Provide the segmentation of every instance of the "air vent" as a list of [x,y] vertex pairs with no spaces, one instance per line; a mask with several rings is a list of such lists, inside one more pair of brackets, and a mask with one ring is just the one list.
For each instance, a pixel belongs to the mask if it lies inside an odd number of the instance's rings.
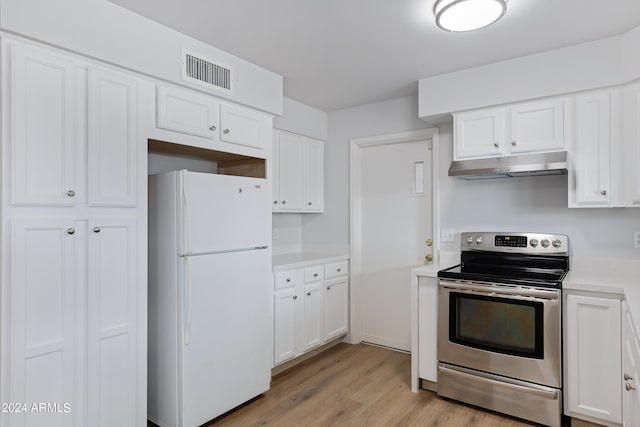
[[187,51],[183,51],[182,64],[182,78],[184,80],[200,84],[207,87],[228,92],[232,92],[232,85],[233,81],[232,70],[228,67],[218,64],[207,58]]

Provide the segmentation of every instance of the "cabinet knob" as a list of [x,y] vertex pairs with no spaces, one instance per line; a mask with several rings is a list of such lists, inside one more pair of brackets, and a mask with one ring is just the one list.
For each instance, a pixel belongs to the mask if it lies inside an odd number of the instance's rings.
[[290,280],[292,279],[288,278],[286,279],[286,283],[288,283],[292,281]]
[[214,125],[212,125],[211,127],[210,125],[210,130],[214,131],[218,128]]
[[93,230],[94,233],[99,233],[101,230],[101,228],[99,227],[94,227]]
[[623,375],[625,381],[633,380],[633,379],[628,373],[624,373],[624,377]]
[[277,205],[278,201],[277,203],[277,200],[274,200],[273,203],[275,205]]
[[636,388],[631,385],[630,383],[626,383],[625,385],[625,389],[628,391],[632,391],[636,389]]
[[307,296],[310,296],[311,294],[311,293],[309,290],[307,293]]
[[286,205],[286,200],[283,200],[281,203],[284,205],[285,203]]
[[314,273],[313,276],[314,278],[318,277],[318,273]]
[[511,145],[515,147],[517,145],[517,141],[513,140],[515,141],[511,141]]
[[72,235],[75,233],[75,229],[73,228],[69,228],[66,230],[67,234]]
[[293,295],[293,300],[297,300],[298,296],[297,298],[297,295]]
[[312,204],[312,202],[308,202],[308,206],[311,206]]
[[326,287],[327,291],[330,291],[331,287],[329,286]]
[[73,190],[69,190],[68,189],[67,194],[70,197],[74,197],[75,195],[75,191]]
[[603,190],[599,193],[604,196],[608,195],[607,194],[607,191],[605,190]]
[[494,142],[494,144],[493,144],[495,148],[499,148],[499,143],[498,142]]
[[341,268],[338,268],[337,271],[338,273],[341,272]]
[[224,129],[224,134],[229,134],[230,132],[230,130],[228,129]]

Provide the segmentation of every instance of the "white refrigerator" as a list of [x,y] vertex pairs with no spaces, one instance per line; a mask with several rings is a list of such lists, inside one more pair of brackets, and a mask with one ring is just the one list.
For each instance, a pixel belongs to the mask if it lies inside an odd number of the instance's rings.
[[270,281],[270,191],[264,179],[191,172],[184,170],[149,176],[149,314],[148,371],[148,415],[150,420],[162,427],[192,427],[199,426],[264,392],[269,389],[272,347],[272,320]]

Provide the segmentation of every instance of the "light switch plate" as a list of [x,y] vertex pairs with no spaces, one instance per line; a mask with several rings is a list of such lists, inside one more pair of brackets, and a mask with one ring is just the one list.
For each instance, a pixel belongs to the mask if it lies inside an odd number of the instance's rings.
[[441,241],[444,242],[454,242],[455,240],[455,229],[442,229],[441,236]]

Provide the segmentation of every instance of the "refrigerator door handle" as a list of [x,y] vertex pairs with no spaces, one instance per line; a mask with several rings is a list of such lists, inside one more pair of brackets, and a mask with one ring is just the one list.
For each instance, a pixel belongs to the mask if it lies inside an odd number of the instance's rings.
[[184,234],[184,245],[185,243],[184,253],[189,254],[191,253],[191,248],[189,234],[189,206],[190,202],[189,198],[187,180],[188,175],[188,171],[184,170],[181,174],[182,178],[182,194],[184,206],[183,213],[183,218],[182,218]]
[[189,345],[190,339],[191,324],[192,314],[192,274],[190,261],[190,257],[185,257],[186,277],[186,293],[185,298],[186,302],[184,336],[184,345]]

